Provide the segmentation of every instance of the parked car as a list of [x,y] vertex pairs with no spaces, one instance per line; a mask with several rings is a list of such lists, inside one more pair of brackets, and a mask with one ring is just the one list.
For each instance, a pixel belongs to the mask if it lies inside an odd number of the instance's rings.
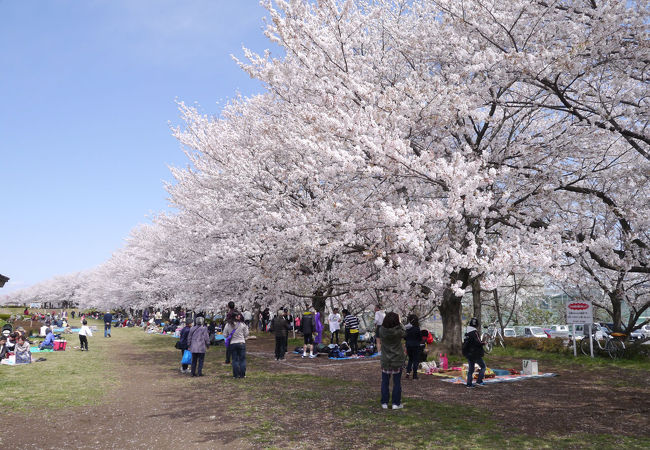
[[630,339],[633,340],[637,340],[641,339],[650,338],[650,324],[647,324],[634,331],[630,334]]
[[553,338],[557,337],[564,338],[568,338],[570,334],[568,325],[551,325],[549,328],[543,328],[548,337]]
[[[606,328],[602,326],[598,323],[592,323],[592,331],[595,335],[595,338],[599,340],[603,339],[605,336],[609,334]],[[576,324],[575,327],[576,336],[576,340],[579,340],[585,337],[588,337],[589,329],[589,324]],[[568,335],[571,336],[571,331]]]
[[510,327],[506,327],[508,328],[504,328],[504,337],[516,337],[517,335],[515,329]]
[[525,326],[524,329],[523,333],[523,337],[547,338],[547,335],[541,327],[535,326]]

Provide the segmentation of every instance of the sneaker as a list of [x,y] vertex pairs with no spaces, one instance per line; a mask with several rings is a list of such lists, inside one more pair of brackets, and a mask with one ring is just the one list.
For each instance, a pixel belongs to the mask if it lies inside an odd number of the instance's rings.
[[393,410],[402,409],[404,407],[403,404],[397,405],[393,404],[392,407]]
[[384,403],[382,404],[381,405],[382,409],[388,409],[388,404]]
[[485,382],[481,382],[479,383],[475,383],[475,386],[481,387],[485,387],[486,386]]
[[308,356],[305,354],[304,354],[300,357],[305,358]]
[[316,355],[311,354],[310,353],[309,358],[316,358]]

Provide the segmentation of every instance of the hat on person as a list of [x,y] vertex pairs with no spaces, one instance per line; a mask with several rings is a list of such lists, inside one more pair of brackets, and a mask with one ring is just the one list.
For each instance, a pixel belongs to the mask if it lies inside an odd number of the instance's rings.
[[471,318],[469,322],[469,326],[476,327],[478,326],[478,319],[476,318]]

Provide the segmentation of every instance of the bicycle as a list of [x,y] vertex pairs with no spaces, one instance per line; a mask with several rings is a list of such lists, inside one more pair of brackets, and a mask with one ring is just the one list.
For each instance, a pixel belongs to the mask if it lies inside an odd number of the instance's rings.
[[[595,353],[599,350],[608,354],[611,359],[616,359],[622,357],[625,351],[625,345],[622,339],[627,334],[621,333],[613,333],[609,334],[603,333],[603,339],[596,339],[596,333],[592,333],[593,346]],[[580,343],[580,348],[582,353],[587,356],[591,354],[590,350],[589,337],[585,336]]]
[[503,338],[500,327],[498,326],[496,322],[494,322],[487,326],[487,330],[481,337],[481,341],[484,342],[484,349],[486,353],[490,353],[494,347],[497,342],[504,348],[505,348],[504,338]]

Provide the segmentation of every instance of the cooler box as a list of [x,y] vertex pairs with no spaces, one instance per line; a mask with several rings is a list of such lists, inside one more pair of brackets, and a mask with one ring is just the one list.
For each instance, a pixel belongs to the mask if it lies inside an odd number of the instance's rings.
[[536,360],[522,360],[523,369],[522,372],[523,375],[538,375],[538,364]]
[[55,340],[53,346],[53,350],[56,351],[63,351],[65,350],[67,341],[65,340]]

